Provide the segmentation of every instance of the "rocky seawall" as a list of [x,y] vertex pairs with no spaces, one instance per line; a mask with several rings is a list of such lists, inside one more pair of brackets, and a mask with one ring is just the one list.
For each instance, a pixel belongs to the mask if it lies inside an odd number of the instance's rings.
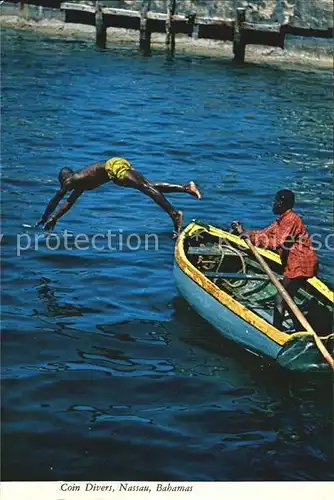
[[[210,17],[235,18],[235,13],[237,8],[243,7],[247,9],[247,17],[250,22],[277,22],[281,24],[287,23],[307,27],[322,28],[326,28],[333,25],[333,4],[332,0],[254,0],[250,1],[244,0],[176,0],[176,13],[194,12],[201,16]],[[103,4],[113,7],[138,9],[141,7],[143,0],[104,0]],[[150,9],[158,12],[164,12],[166,9],[167,0],[151,0],[150,5]]]
[[[194,12],[202,16],[228,18],[235,18],[235,13],[237,8],[243,7],[247,9],[247,17],[250,22],[277,22],[281,24],[288,23],[305,27],[324,28],[333,26],[333,4],[332,0],[254,0],[250,1],[244,0],[176,0],[177,13]],[[151,0],[151,9],[159,12],[166,10],[166,0]],[[116,1],[103,2],[110,5],[123,4],[138,8],[142,2],[141,0],[134,1],[130,0]]]
[[[276,22],[282,24],[290,24],[303,27],[326,28],[333,26],[333,4],[332,0],[253,0],[249,1],[245,0],[176,0],[176,13],[197,13],[197,15],[206,17],[235,18],[236,9],[242,7],[247,9],[247,19],[251,22]],[[102,0],[101,4],[110,7],[140,10],[144,2],[150,4],[150,10],[158,12],[166,12],[168,0]],[[61,2],[56,0],[40,0],[44,6],[51,7],[59,6]],[[90,4],[95,4],[96,2],[92,0],[73,0],[77,3]],[[19,0],[11,0],[8,2],[0,2],[3,4],[18,4]],[[26,0],[26,4],[33,3],[38,4],[39,0],[32,0]]]
[[[200,16],[217,17],[227,19],[235,19],[236,9],[240,7],[247,7],[247,20],[251,22],[278,23],[288,23],[298,26],[317,28],[327,28],[332,25],[333,6],[331,1],[325,0],[320,0],[313,2],[306,0],[296,0],[290,4],[285,0],[255,0],[251,3],[241,0],[176,0],[177,13],[196,13]],[[91,40],[95,39],[95,27],[79,24],[65,23],[65,13],[59,9],[43,7],[27,3],[24,12],[20,12],[18,2],[2,2],[0,8],[0,25],[9,28],[30,30],[53,35]],[[333,68],[333,47],[332,40],[327,39],[287,38],[285,42],[285,49],[264,46],[248,45],[246,49],[246,62],[263,62],[271,64],[285,64],[302,67],[307,66],[313,66],[319,68]],[[205,39],[194,39],[179,34],[176,38],[176,54],[185,53],[193,53],[218,58],[232,58],[232,43]],[[109,27],[107,36],[108,44],[117,43],[131,43],[138,46],[138,32],[130,30]],[[143,0],[105,0],[102,4],[111,7],[140,10]],[[163,50],[165,46],[165,35],[152,33],[152,50]],[[157,12],[166,12],[167,0],[151,0],[150,9]],[[88,0],[76,0],[76,3],[96,3]]]

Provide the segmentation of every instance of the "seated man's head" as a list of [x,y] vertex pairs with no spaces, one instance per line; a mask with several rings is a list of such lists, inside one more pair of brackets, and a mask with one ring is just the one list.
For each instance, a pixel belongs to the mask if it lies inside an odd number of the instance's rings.
[[59,173],[59,181],[61,186],[63,187],[66,180],[70,178],[73,174],[74,172],[72,169],[68,168],[62,168]]
[[273,213],[277,215],[283,214],[284,212],[293,208],[295,199],[295,195],[294,194],[291,190],[284,189],[279,191],[278,191],[275,196],[273,204]]

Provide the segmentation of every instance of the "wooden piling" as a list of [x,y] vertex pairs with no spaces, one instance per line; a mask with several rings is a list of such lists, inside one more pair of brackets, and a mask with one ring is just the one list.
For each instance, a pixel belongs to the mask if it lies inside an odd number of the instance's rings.
[[101,1],[96,0],[95,12],[95,16],[96,36],[96,47],[102,49],[106,49],[107,31],[102,10]]
[[176,0],[167,0],[167,4],[166,29],[166,47],[167,53],[169,56],[173,56],[175,52],[175,33],[173,27],[173,17],[175,13],[176,7]]
[[197,18],[197,14],[196,13],[192,13],[187,16],[187,17],[189,24],[193,25],[192,26],[192,30],[189,36],[190,36],[195,40],[197,40],[199,37],[199,25],[196,19]]
[[150,8],[151,0],[147,0],[145,3],[143,0],[140,18],[140,43],[139,41],[140,48],[140,52],[144,55],[149,55],[151,52],[151,33],[148,27],[148,22],[147,15]]
[[19,7],[19,16],[21,17],[25,17],[26,15],[26,11],[25,0],[20,0]]
[[243,8],[237,8],[237,15],[234,27],[233,45],[234,61],[238,62],[243,63],[245,59],[245,50],[246,46],[243,35],[242,30],[242,25],[246,19],[246,10]]

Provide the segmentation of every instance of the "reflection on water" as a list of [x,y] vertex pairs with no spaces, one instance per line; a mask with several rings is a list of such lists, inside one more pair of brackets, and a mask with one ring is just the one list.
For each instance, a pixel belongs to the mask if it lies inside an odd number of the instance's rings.
[[[3,478],[20,480],[114,480],[321,480],[333,478],[330,465],[332,455],[331,434],[332,392],[327,378],[291,376],[223,339],[178,296],[172,276],[173,244],[170,219],[151,201],[138,192],[109,185],[83,195],[55,229],[61,243],[57,250],[48,250],[42,231],[28,227],[35,223],[58,188],[57,173],[64,166],[77,169],[97,159],[123,155],[151,179],[185,183],[194,178],[203,192],[202,202],[178,193],[168,199],[185,213],[185,223],[195,218],[223,226],[238,218],[248,227],[261,227],[272,221],[271,201],[274,191],[288,186],[297,192],[297,208],[312,233],[318,233],[321,241],[332,232],[331,193],[332,180],[331,75],[327,72],[286,71],[248,64],[241,67],[188,56],[166,63],[163,57],[141,58],[126,47],[98,53],[88,45],[55,41],[37,34],[3,31],[3,134],[2,139],[3,265],[2,323],[3,367]],[[73,235],[117,232],[158,235],[159,249],[68,250],[63,242],[65,229]],[[321,277],[332,282],[330,249],[320,247]],[[16,253],[17,233],[40,238],[40,245]]]

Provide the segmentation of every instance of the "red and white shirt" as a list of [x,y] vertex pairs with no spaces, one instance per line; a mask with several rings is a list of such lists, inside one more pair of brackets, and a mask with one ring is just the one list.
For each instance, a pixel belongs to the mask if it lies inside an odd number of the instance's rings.
[[281,215],[269,226],[262,230],[258,230],[246,231],[252,242],[257,246],[269,249],[277,250],[282,260],[284,271],[284,276],[289,278],[304,277],[312,277],[316,275],[318,262],[317,256],[315,251],[312,247],[310,238],[304,225],[300,217],[292,211],[288,210]]

